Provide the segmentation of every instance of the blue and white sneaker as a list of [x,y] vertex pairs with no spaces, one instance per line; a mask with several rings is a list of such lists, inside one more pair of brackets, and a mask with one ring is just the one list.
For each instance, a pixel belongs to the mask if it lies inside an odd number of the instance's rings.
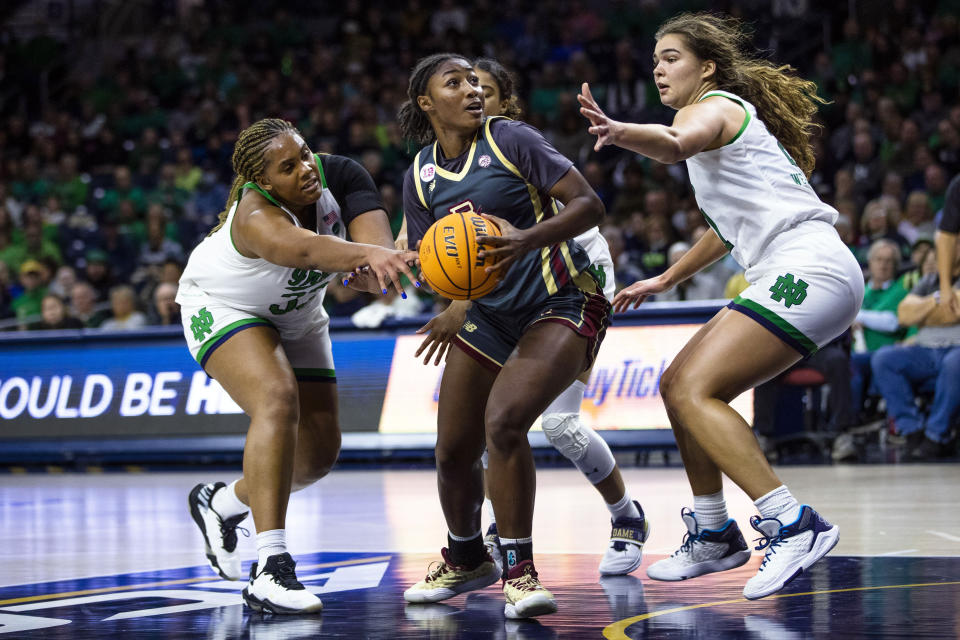
[[752,527],[762,534],[756,550],[766,549],[766,554],[756,575],[747,582],[742,595],[748,599],[758,599],[772,594],[778,591],[825,555],[837,544],[839,537],[839,527],[826,521],[808,505],[801,505],[800,515],[795,522],[785,526],[776,518],[752,517],[750,521]]
[[680,512],[688,530],[685,535],[681,547],[670,556],[653,564],[647,568],[647,576],[655,580],[676,581],[692,578],[709,573],[723,571],[741,566],[749,560],[751,554],[735,520],[729,518],[722,528],[717,530],[707,529],[698,530],[698,525],[694,512],[685,507]]
[[599,572],[602,576],[611,576],[626,575],[637,569],[641,565],[643,545],[649,537],[650,527],[642,508],[638,502],[633,501],[640,514],[639,518],[622,517],[612,521],[612,528],[609,545],[600,563]]

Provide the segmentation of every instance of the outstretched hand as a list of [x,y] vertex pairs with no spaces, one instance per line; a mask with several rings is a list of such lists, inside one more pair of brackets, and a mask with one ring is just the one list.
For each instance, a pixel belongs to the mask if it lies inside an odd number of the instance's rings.
[[448,349],[450,343],[462,326],[466,316],[467,304],[454,302],[443,311],[429,321],[424,326],[417,330],[418,334],[427,334],[414,355],[416,359],[427,349],[428,349],[423,361],[425,365],[429,365],[431,357],[436,353],[435,366],[439,365]]
[[598,137],[593,150],[598,152],[603,146],[615,144],[615,139],[621,123],[609,118],[598,105],[591,92],[588,83],[582,83],[581,93],[576,96],[581,106],[580,112],[590,121],[591,125],[587,132]]
[[527,237],[524,231],[518,229],[502,218],[481,212],[482,217],[494,223],[501,232],[501,236],[483,235],[477,235],[477,243],[486,247],[479,251],[477,257],[482,260],[491,257],[495,259],[496,263],[485,268],[486,273],[498,272],[499,277],[503,276],[516,259],[533,249],[527,242]]
[[359,266],[354,272],[359,273],[364,265],[368,267],[375,277],[381,293],[385,294],[388,288],[392,284],[402,297],[406,299],[406,294],[400,282],[401,275],[406,275],[409,280],[416,288],[421,286],[417,277],[413,273],[410,267],[418,265],[419,259],[418,254],[414,251],[406,250],[402,251],[377,247],[369,253],[368,264]]
[[650,296],[662,293],[670,289],[670,285],[663,282],[660,277],[656,277],[638,281],[626,287],[616,294],[612,303],[613,309],[617,312],[627,311],[632,307],[634,310]]

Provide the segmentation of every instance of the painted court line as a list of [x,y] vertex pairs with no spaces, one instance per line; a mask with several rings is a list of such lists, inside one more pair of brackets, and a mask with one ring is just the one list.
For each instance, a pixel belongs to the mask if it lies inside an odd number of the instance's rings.
[[[624,619],[614,623],[604,628],[603,635],[608,640],[630,640],[624,630],[641,621],[673,613],[728,604],[747,603],[755,602],[742,598],[737,599],[679,607],[665,610],[652,612]],[[868,587],[859,587],[767,596],[766,600],[836,593],[879,590],[930,587],[941,586],[960,585],[960,581],[947,582],[896,585],[887,585]]]
[[938,536],[951,541],[956,542],[960,542],[960,537],[949,534],[948,533],[931,530],[928,530],[927,533]]

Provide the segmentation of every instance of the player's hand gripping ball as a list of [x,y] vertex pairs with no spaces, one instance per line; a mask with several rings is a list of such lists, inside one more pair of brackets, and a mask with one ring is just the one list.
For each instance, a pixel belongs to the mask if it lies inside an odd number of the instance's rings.
[[474,300],[490,293],[499,283],[499,274],[485,272],[485,268],[494,265],[497,260],[491,257],[478,259],[478,252],[483,248],[476,242],[477,235],[500,236],[500,230],[494,223],[474,213],[451,213],[437,221],[424,234],[419,249],[421,275],[437,294],[452,300]]

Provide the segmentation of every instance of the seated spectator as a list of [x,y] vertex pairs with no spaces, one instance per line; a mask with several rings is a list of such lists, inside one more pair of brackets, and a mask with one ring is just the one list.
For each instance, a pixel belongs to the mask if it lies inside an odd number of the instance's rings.
[[113,316],[102,323],[101,329],[113,331],[118,331],[139,329],[146,325],[147,321],[146,315],[136,309],[136,295],[133,288],[127,285],[118,285],[110,290],[110,304]]
[[920,237],[911,245],[909,263],[911,268],[909,268],[903,272],[899,279],[901,284],[906,291],[910,291],[917,284],[924,273],[923,270],[928,257],[933,253],[935,258],[934,244],[933,240],[927,237]]
[[884,202],[878,199],[867,203],[861,219],[861,236],[859,245],[864,251],[868,251],[870,246],[877,240],[881,238],[891,240],[900,248],[902,255],[906,254],[908,243],[895,229],[896,222],[890,215],[890,210]]
[[42,319],[28,326],[28,330],[48,330],[79,329],[85,326],[80,320],[69,315],[66,304],[62,298],[58,295],[53,293],[47,293],[42,300]]
[[[872,369],[877,385],[886,402],[888,414],[893,418],[898,433],[905,438],[910,458],[920,460],[950,455],[947,445],[951,440],[951,425],[960,407],[960,348],[960,319],[949,306],[940,304],[941,293],[938,274],[928,274],[898,305],[898,319],[901,326],[918,326],[913,344],[882,347],[872,358]],[[915,402],[917,391],[934,391],[928,415],[925,421]],[[951,295],[956,297],[960,288],[960,251],[956,251],[953,264]]]
[[[730,275],[722,259],[703,269],[665,293],[656,295],[656,301],[678,301],[716,299],[723,297],[725,284]],[[672,266],[690,250],[691,245],[686,242],[680,241],[672,244],[668,251],[668,265]],[[704,232],[713,233],[712,229],[705,232],[701,228],[697,234],[697,240]]]
[[935,230],[935,226],[933,218],[933,211],[927,194],[922,191],[914,191],[908,196],[902,218],[897,227],[897,232],[912,245],[920,238],[932,238]]
[[[146,209],[146,199],[142,190],[133,184],[132,174],[129,168],[125,166],[119,166],[114,171],[113,186],[102,193],[97,201],[97,206],[101,212],[103,219],[116,218],[119,214],[118,210],[121,202],[127,200],[131,201],[136,212],[141,213]],[[93,196],[97,199],[97,193]]]
[[906,329],[900,326],[897,316],[897,307],[907,294],[901,279],[896,279],[900,264],[900,251],[896,244],[882,238],[871,245],[868,255],[868,280],[866,284],[864,300],[853,327],[855,339],[854,352],[851,356],[851,384],[853,410],[858,413],[863,411],[865,395],[870,391],[870,395],[879,394],[871,375],[871,356],[881,347],[898,343],[905,337]]
[[62,265],[57,270],[49,286],[49,291],[64,300],[69,297],[72,287],[78,280],[76,271],[71,265]]
[[159,204],[151,204],[148,210],[146,229],[146,237],[140,248],[136,269],[129,280],[137,287],[145,286],[151,289],[160,281],[161,273],[164,264],[168,258],[178,262],[185,262],[184,250],[179,243],[167,236],[167,219],[165,210]]
[[96,291],[96,297],[99,301],[108,299],[110,291],[117,283],[113,275],[113,269],[110,256],[105,251],[98,249],[91,249],[85,255],[86,264],[84,272],[84,278]]
[[43,262],[52,265],[58,265],[62,263],[62,254],[56,242],[45,236],[45,228],[41,222],[35,221],[28,221],[25,225],[23,231],[25,258]]
[[181,323],[180,306],[175,299],[178,288],[176,284],[165,282],[161,282],[154,288],[151,305],[148,316],[148,323],[151,325],[178,325]]
[[96,291],[92,285],[85,281],[77,281],[70,290],[70,298],[71,314],[79,320],[88,328],[98,328],[108,317],[106,312],[98,308],[98,303]]
[[21,324],[21,329],[25,329],[31,318],[41,314],[43,298],[46,294],[49,277],[49,270],[42,262],[32,259],[27,259],[19,267],[19,277],[22,291],[14,297],[11,303],[11,307]]
[[626,250],[630,257],[631,262],[640,266],[646,278],[654,277],[664,272],[667,267],[667,252],[673,241],[673,230],[670,222],[666,216],[639,217],[637,213],[631,217],[632,229],[632,236],[628,235],[627,239]]

